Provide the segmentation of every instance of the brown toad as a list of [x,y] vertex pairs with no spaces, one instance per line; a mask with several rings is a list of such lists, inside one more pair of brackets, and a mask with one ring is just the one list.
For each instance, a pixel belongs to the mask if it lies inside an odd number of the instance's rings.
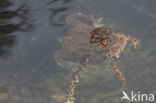
[[110,69],[113,73],[113,74],[117,76],[117,78],[119,78],[122,83],[123,86],[125,86],[126,82],[126,80],[124,76],[117,67],[117,59],[118,59],[121,52],[125,48],[127,43],[128,43],[128,40],[131,44],[129,45],[133,45],[135,49],[138,46],[140,46],[140,40],[138,40],[130,35],[126,35],[118,33],[113,33],[112,34],[111,29],[108,29],[104,27],[98,27],[96,28],[91,32],[91,36],[90,43],[96,46],[99,46],[100,52],[99,52],[100,54],[108,57],[110,62]]
[[75,64],[83,64],[83,58],[86,58],[86,54],[88,59],[88,64],[96,64],[101,62],[106,58],[104,57],[108,57],[110,62],[110,69],[113,73],[115,75],[119,78],[123,85],[123,87],[126,83],[126,80],[124,76],[117,67],[117,65],[116,63],[121,51],[125,48],[128,41],[136,48],[137,45],[140,45],[140,40],[138,40],[130,35],[127,35],[119,33],[112,33],[110,28],[107,28],[102,25],[101,22],[102,19],[94,19],[94,17],[92,16],[86,16],[79,13],[75,14],[73,14],[71,15],[66,18],[66,22],[72,27],[72,29],[68,31],[66,35],[61,39],[61,43],[63,47],[63,49],[56,51],[54,55],[55,60],[60,66],[65,67],[61,65],[63,65],[67,66],[68,65],[72,66]]

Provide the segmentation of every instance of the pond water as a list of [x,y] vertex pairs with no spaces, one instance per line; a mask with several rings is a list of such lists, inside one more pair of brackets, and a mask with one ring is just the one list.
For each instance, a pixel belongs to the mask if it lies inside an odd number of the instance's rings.
[[[141,47],[135,50],[130,47],[126,47],[122,53],[118,61],[118,66],[125,76],[127,80],[127,89],[129,92],[133,90],[137,93],[139,91],[142,93],[156,93],[156,55],[156,50],[155,46],[156,42],[156,7],[155,9],[156,1],[152,0],[24,0],[0,0],[0,72],[0,102],[3,103],[63,103],[65,98],[65,93],[71,79],[72,73],[78,68],[62,68],[58,66],[53,57],[55,51],[61,48],[61,44],[59,43],[59,39],[64,36],[69,28],[65,21],[66,16],[71,14],[80,12],[86,15],[94,15],[96,18],[103,17],[103,22],[106,27],[111,27],[114,32],[121,32],[125,34],[130,34],[142,40]],[[120,81],[113,76],[109,69],[107,61],[100,66],[97,66],[93,69],[89,69],[81,80],[80,83],[76,89],[75,95],[76,99],[75,103],[120,103],[122,95],[122,87]]]

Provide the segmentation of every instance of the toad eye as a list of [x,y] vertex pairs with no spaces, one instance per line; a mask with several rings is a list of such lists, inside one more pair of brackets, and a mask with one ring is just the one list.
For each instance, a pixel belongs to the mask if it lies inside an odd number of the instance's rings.
[[108,42],[106,41],[101,43],[103,44],[102,45],[106,47],[108,44]]

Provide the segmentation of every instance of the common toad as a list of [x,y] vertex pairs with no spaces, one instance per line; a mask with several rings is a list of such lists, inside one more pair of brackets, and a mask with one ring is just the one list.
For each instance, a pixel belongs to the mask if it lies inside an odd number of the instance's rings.
[[65,65],[69,65],[71,66],[79,64],[84,64],[80,61],[83,61],[83,58],[87,55],[89,60],[87,64],[95,64],[102,62],[105,58],[106,57],[109,59],[110,63],[110,69],[115,76],[121,81],[123,86],[125,86],[126,82],[126,80],[124,76],[117,67],[117,59],[118,59],[121,52],[125,48],[127,43],[130,42],[130,45],[133,45],[135,49],[139,44],[140,47],[140,40],[138,40],[130,35],[127,35],[116,32],[117,33],[113,33],[110,28],[107,28],[102,25],[101,22],[102,19],[94,19],[94,17],[93,16],[89,16],[83,15],[80,13],[76,13],[78,14],[73,14],[67,17],[66,20],[67,24],[69,24],[72,28],[72,29],[68,31],[66,35],[61,39],[61,42],[63,49],[56,51],[54,55],[55,60],[60,66]]

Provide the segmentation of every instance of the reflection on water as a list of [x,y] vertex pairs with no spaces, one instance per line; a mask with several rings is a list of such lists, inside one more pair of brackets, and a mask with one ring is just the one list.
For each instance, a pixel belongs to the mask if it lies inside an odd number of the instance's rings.
[[[24,5],[20,5],[22,6],[20,7],[15,10],[9,10],[9,7],[12,6],[7,4],[12,4],[7,0],[2,0],[0,1],[5,1],[4,4],[2,3],[3,4],[0,8],[0,56],[7,55],[9,53],[8,48],[8,47],[12,46],[15,42],[16,40],[16,36],[17,36],[14,32],[18,31],[19,30],[28,30],[28,27],[31,27],[29,26],[24,26],[27,20],[28,19],[24,16],[25,14],[26,13],[22,11],[24,7]],[[16,22],[14,23],[12,23],[13,19],[17,18],[16,19],[18,18],[18,21],[13,20]]]
[[11,5],[12,3],[8,1],[10,0],[1,0],[0,3],[0,8],[5,8]]
[[[54,16],[55,18],[57,14],[58,16],[58,14],[67,10],[69,9],[66,7],[62,7],[64,8],[59,8],[51,9],[52,15],[51,14],[51,19],[53,23],[51,24],[58,26],[63,26],[63,23],[57,23],[57,21],[55,21]],[[59,18],[59,22],[64,20],[64,16],[62,16]]]
[[[66,15],[65,14],[70,8],[68,5],[68,3],[72,0],[54,0],[48,3],[49,6],[50,4],[50,9],[49,9],[51,13],[50,19],[52,23],[52,25],[59,26],[63,26],[64,24],[64,20]],[[62,6],[58,7],[60,6],[54,6],[58,3]]]

